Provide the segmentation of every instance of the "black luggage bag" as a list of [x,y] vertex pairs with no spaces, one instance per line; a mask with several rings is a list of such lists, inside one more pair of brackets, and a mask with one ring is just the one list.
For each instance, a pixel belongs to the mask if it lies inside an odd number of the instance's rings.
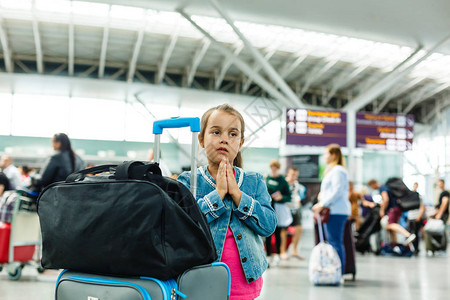
[[[161,176],[161,172],[157,164],[145,164],[141,162],[128,162],[117,166],[106,165],[88,169],[69,175],[66,181],[53,184],[43,190],[38,200],[38,212],[41,224],[43,246],[42,267],[52,269],[67,269],[80,272],[127,276],[148,276],[165,280],[176,277],[184,271],[195,266],[211,263],[218,258],[207,222],[190,191],[182,184],[172,179]],[[92,177],[85,175],[104,173]]]
[[358,252],[364,253],[368,251],[376,252],[376,249],[371,249],[370,242],[370,236],[374,233],[381,231],[380,219],[381,221],[380,214],[380,207],[377,205],[371,210],[366,219],[356,233],[356,240],[355,245]]
[[397,199],[397,203],[402,211],[407,211],[417,209],[420,207],[420,195],[416,192],[410,191],[401,178],[394,177],[389,179],[386,183],[393,196]]

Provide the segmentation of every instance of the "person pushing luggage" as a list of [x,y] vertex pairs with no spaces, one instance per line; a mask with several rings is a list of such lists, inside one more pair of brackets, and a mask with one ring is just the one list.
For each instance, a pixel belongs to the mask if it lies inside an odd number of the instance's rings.
[[[201,130],[198,138],[201,147],[205,149],[208,165],[197,169],[197,188],[196,199],[209,224],[218,255],[218,260],[227,264],[231,272],[231,300],[242,300],[253,299],[259,296],[261,291],[263,282],[261,277],[267,266],[262,239],[259,236],[268,237],[274,232],[276,225],[276,214],[270,204],[271,200],[262,175],[254,172],[245,172],[241,169],[242,165],[241,148],[244,142],[244,134],[245,124],[242,116],[236,109],[226,104],[208,109],[203,115],[201,121]],[[177,179],[190,188],[190,172],[184,172]]]

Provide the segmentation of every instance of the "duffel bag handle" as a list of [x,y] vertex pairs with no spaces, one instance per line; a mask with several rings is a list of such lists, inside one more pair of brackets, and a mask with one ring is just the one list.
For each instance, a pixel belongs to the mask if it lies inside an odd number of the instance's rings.
[[109,164],[107,165],[101,165],[86,169],[73,173],[69,175],[68,176],[65,181],[67,183],[78,181],[82,181],[86,176],[88,174],[97,174],[110,171],[118,166],[116,165]]
[[150,173],[158,175],[162,175],[162,173],[158,163],[145,163],[141,161],[127,161],[116,167],[115,177],[117,180],[134,179],[141,180],[145,180],[148,173]]

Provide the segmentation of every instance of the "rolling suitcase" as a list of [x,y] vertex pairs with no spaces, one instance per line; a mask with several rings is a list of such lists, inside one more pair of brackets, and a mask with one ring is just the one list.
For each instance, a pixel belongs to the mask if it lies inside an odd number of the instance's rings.
[[353,235],[353,231],[352,226],[354,222],[354,220],[347,220],[344,231],[344,235],[345,257],[345,263],[344,274],[352,274],[352,278],[354,282],[356,275],[356,252],[355,243]]
[[[62,272],[57,281],[55,296],[55,300],[76,300],[80,299],[93,300],[120,300],[124,299],[131,300],[174,300],[179,298],[193,300],[213,299],[224,300],[229,299],[231,281],[229,268],[223,263],[214,263],[190,268],[176,278],[163,281],[157,278],[129,276],[125,277],[83,273],[66,270]],[[192,158],[191,168],[196,169],[197,135],[200,130],[199,118],[190,119],[175,119],[156,121],[153,126],[153,131],[155,135],[155,162],[159,161],[160,134],[164,128],[177,128],[190,126],[193,133]],[[191,179],[191,191],[195,196],[196,190],[196,176]]]
[[309,278],[311,282],[315,285],[334,285],[338,286],[341,282],[341,262],[339,257],[336,251],[330,244],[326,243],[323,232],[323,228],[321,223],[321,219],[319,216],[317,219],[317,225],[319,238],[319,242],[313,249],[310,257],[309,268]]
[[425,228],[425,239],[426,251],[431,251],[434,255],[434,252],[441,251],[445,251],[447,247],[445,224],[442,220],[430,219],[426,223]]
[[[355,241],[354,241],[352,225],[354,221],[352,220],[347,220],[344,230],[344,242],[346,261],[345,266],[341,266],[344,268],[344,274],[352,274],[352,279],[354,282],[356,275],[356,252]],[[318,223],[315,223],[315,236],[316,246],[322,240],[326,241],[326,236],[324,232],[324,224],[320,224],[320,227]],[[319,229],[320,228],[320,232]],[[321,236],[322,233],[322,237]]]

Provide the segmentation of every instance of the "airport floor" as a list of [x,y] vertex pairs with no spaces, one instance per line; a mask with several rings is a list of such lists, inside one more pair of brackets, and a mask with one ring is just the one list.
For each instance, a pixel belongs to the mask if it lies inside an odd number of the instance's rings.
[[[450,299],[450,258],[447,254],[427,258],[424,249],[418,257],[406,258],[380,257],[369,254],[357,256],[357,270],[356,281],[346,280],[343,286],[337,287],[317,287],[310,284],[308,277],[308,257],[313,244],[311,231],[306,229],[301,244],[302,253],[307,257],[302,261],[291,259],[287,261],[282,261],[279,266],[273,267],[267,270],[264,275],[264,285],[262,293],[258,300],[325,299],[348,300],[357,299],[372,300],[370,299],[423,300],[445,300]],[[0,274],[0,300],[47,300],[54,299],[54,286],[58,272],[49,270],[40,275],[32,268],[24,268],[22,278],[18,281],[10,281],[4,269]],[[423,249],[423,243],[419,248]]]

